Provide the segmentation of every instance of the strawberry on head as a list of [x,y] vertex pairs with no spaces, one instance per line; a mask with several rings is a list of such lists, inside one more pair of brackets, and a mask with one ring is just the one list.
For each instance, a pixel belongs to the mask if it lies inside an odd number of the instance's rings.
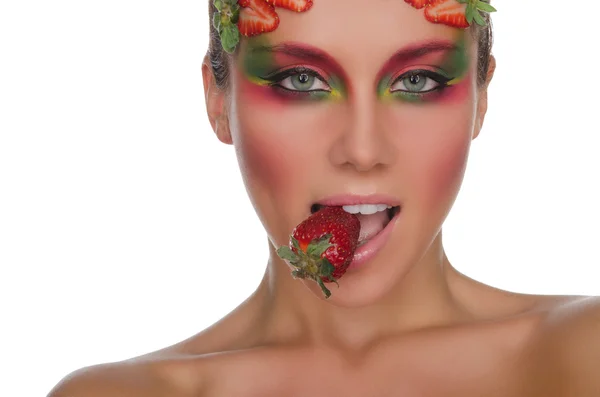
[[428,21],[435,23],[439,23],[458,28],[466,28],[470,26],[474,20],[478,25],[485,25],[486,23],[480,12],[494,12],[497,10],[488,3],[481,0],[430,0],[425,9],[425,16]]
[[313,4],[312,0],[265,0],[269,3],[276,7],[286,8],[287,9],[298,12],[302,12],[306,11],[311,8]]
[[417,9],[420,9],[424,7],[432,1],[430,0],[404,0],[404,1],[412,6]]
[[[213,25],[219,32],[223,47],[226,52],[232,53],[237,45],[240,34],[249,37],[264,33],[271,32],[279,26],[279,19],[275,7],[283,8],[297,12],[303,12],[309,10],[313,4],[313,0],[212,0],[217,11],[213,17]],[[487,23],[481,14],[497,11],[485,0],[403,0],[416,9],[425,9],[425,18],[431,22],[443,24],[458,28],[468,28],[474,20],[479,26]]]
[[466,28],[470,26],[466,18],[466,13],[467,5],[459,3],[457,0],[432,0],[431,2],[425,10],[425,18],[431,22],[444,24],[459,28]]
[[239,18],[237,25],[240,33],[245,36],[249,37],[275,30],[279,24],[279,18],[273,5],[268,3],[266,0],[239,0],[238,4],[242,7],[240,11]]

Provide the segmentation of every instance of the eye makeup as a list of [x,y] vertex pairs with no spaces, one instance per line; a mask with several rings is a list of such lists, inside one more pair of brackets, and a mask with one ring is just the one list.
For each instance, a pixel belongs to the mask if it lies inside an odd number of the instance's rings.
[[398,76],[388,76],[382,79],[378,86],[378,96],[383,99],[398,99],[412,103],[418,103],[435,99],[441,95],[448,86],[452,79],[444,74],[427,69],[420,68],[410,70],[402,73]]
[[331,77],[326,78],[320,73],[306,66],[295,66],[260,77],[263,82],[274,90],[283,97],[298,99],[321,100],[329,99],[334,100],[342,98],[342,92],[340,88],[335,88],[342,86],[338,79]]
[[[249,40],[247,49],[240,58],[240,66],[248,86],[254,97],[281,101],[302,102],[315,102],[344,100],[348,91],[343,82],[348,78],[340,65],[330,56],[323,51],[310,46],[288,42],[270,46],[266,38],[259,38]],[[397,100],[409,103],[430,103],[446,97],[465,79],[469,68],[469,60],[464,32],[460,32],[456,41],[442,40],[432,41],[403,48],[392,56],[386,63],[378,75],[377,96],[384,101]]]
[[[463,81],[467,74],[469,66],[469,62],[464,31],[460,33],[458,40],[454,43],[430,43],[420,47],[405,49],[394,55],[382,70],[383,77],[378,81],[377,94],[383,101],[398,100],[410,103],[430,103],[446,97],[451,92]],[[438,58],[440,53],[444,55],[442,62],[435,62],[436,54]],[[423,63],[418,64],[407,70],[407,65],[418,61]],[[400,70],[400,73],[394,73],[394,70]]]
[[[243,57],[243,70],[245,78],[259,89],[263,95],[278,98],[283,100],[304,101],[313,101],[338,100],[344,97],[346,91],[341,78],[333,74],[328,74],[320,68],[304,65],[307,60],[331,70],[339,70],[330,57],[318,51],[303,46],[286,44],[277,46],[269,46],[262,40],[252,42]],[[281,65],[292,65],[287,67]]]

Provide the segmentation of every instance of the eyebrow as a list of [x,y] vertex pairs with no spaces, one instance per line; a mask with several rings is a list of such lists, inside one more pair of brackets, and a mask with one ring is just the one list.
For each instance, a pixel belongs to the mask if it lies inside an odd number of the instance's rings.
[[297,43],[287,42],[273,45],[259,45],[249,48],[249,53],[276,53],[281,54],[315,63],[319,63],[327,65],[334,70],[334,72],[345,79],[346,77],[344,70],[338,62],[330,55],[326,52],[315,47]]
[[432,41],[424,43],[411,45],[400,50],[393,54],[385,64],[406,62],[423,57],[432,53],[445,51],[453,51],[458,49],[457,45],[451,42],[437,40],[439,41]]
[[426,56],[432,54],[440,52],[447,52],[456,51],[460,48],[455,43],[445,40],[435,40],[431,41],[409,45],[401,49],[393,54],[384,64],[377,76],[377,82],[391,69]]
[[254,46],[249,49],[249,52],[263,52],[280,53],[300,58],[307,58],[313,60],[326,61],[328,62],[333,60],[333,58],[323,51],[313,47],[292,43],[281,43],[274,45],[260,45]]

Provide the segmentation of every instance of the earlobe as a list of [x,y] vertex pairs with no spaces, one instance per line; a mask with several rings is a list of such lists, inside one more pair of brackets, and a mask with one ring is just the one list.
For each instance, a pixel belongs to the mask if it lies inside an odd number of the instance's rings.
[[229,120],[226,115],[222,115],[219,119],[216,120],[215,127],[213,127],[218,139],[223,143],[231,145],[233,142],[229,126]]
[[209,64],[208,56],[205,56],[202,66],[202,72],[206,109],[210,124],[218,139],[222,142],[228,144],[232,144],[232,140],[229,125],[229,121],[225,105],[226,105],[226,92],[218,87],[216,84],[215,79]]
[[488,106],[488,87],[493,77],[495,70],[496,66],[496,62],[495,57],[491,55],[487,74],[486,79],[484,86],[480,88],[478,98],[476,121],[474,128],[473,135],[472,139],[475,139],[479,134],[482,128]]

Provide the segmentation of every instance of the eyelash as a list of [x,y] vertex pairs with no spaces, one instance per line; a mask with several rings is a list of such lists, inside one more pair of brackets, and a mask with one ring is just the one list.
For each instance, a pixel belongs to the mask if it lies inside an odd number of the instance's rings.
[[422,69],[412,70],[404,73],[395,79],[391,80],[393,81],[389,86],[392,87],[398,83],[408,78],[415,76],[421,76],[434,81],[439,84],[437,86],[426,91],[393,90],[388,91],[392,94],[406,95],[416,97],[424,97],[430,94],[442,91],[449,86],[447,83],[452,80],[452,79],[430,70]]
[[[314,90],[300,90],[290,89],[281,85],[281,82],[287,78],[296,76],[302,74],[308,75],[323,83],[329,87],[329,85],[321,75],[314,70],[301,66],[297,66],[263,77],[264,80],[269,82],[269,86],[280,91],[286,95],[298,96],[302,97],[326,94],[332,92],[329,90],[318,89]],[[405,79],[414,76],[422,76],[438,83],[436,87],[426,91],[389,90],[390,94],[415,98],[425,98],[436,93],[440,93],[450,85],[446,84],[453,79],[438,73],[425,69],[409,70],[391,81],[390,88]]]
[[315,78],[329,87],[329,85],[321,75],[313,70],[302,66],[298,66],[278,72],[268,76],[263,77],[264,80],[269,81],[269,85],[274,88],[285,92],[292,95],[300,95],[304,96],[316,93],[328,93],[332,91],[328,90],[318,89],[314,90],[298,90],[290,89],[281,85],[282,81],[289,77],[293,77],[298,75],[305,74]]

